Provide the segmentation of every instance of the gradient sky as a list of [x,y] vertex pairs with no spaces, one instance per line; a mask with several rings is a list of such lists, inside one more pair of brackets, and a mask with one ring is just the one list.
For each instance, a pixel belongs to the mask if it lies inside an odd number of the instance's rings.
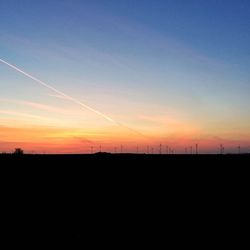
[[115,146],[119,152],[121,143],[125,151],[134,152],[138,143],[140,152],[145,152],[147,145],[157,151],[160,143],[181,152],[198,143],[202,152],[218,152],[219,144],[224,144],[227,152],[236,152],[238,144],[246,151],[250,151],[250,1],[246,0],[116,0],[42,0],[0,0],[0,57],[60,90],[110,117],[123,126],[109,122],[96,114],[73,103],[47,89],[3,64],[0,64],[0,151],[11,151],[16,147],[21,147],[28,152],[69,153],[90,152],[91,147],[98,151],[100,143],[105,151],[114,151]]

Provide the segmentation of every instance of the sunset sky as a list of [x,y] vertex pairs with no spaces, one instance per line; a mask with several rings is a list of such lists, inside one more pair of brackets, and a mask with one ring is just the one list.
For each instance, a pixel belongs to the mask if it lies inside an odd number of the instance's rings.
[[[9,152],[20,146],[27,152],[42,153],[87,153],[100,150],[100,144],[103,151],[120,151],[123,144],[123,152],[137,152],[147,152],[147,145],[150,151],[159,152],[159,143],[181,153],[198,143],[201,153],[219,152],[219,145],[223,144],[227,152],[236,152],[239,144],[243,151],[250,152],[250,0],[95,0],[0,0],[0,58],[49,85],[70,98],[48,88],[1,62],[0,63],[0,152]],[[87,105],[90,109],[83,107]]]

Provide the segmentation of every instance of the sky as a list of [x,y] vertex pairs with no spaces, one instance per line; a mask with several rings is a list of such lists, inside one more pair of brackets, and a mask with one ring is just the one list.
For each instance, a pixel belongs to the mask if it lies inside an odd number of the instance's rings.
[[[5,64],[0,62],[0,152],[10,152],[18,146],[31,153],[87,153],[100,150],[100,144],[103,151],[120,152],[122,147],[123,152],[158,152],[160,143],[164,149],[168,147],[179,153],[188,152],[198,144],[201,152],[214,153],[219,151],[219,145],[223,144],[227,152],[237,152],[239,144],[243,151],[250,152],[250,1],[246,0],[115,0],[42,0],[0,0],[0,58],[54,88],[57,92],[42,85]],[[78,104],[87,105],[90,109]]]

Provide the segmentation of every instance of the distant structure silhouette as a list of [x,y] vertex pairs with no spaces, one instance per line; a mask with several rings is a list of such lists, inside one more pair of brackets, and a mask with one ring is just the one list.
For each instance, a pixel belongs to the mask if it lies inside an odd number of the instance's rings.
[[195,145],[196,155],[198,154],[198,144]]
[[14,152],[15,155],[23,155],[24,153],[23,149],[19,148],[16,148]]
[[222,143],[220,146],[220,154],[224,154],[225,150],[224,146],[223,145]]
[[162,144],[160,144],[159,147],[159,154],[162,154]]

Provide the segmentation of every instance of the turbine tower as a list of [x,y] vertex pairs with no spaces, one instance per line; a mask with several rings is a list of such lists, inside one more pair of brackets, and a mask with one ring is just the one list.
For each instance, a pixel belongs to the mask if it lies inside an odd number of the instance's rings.
[[168,146],[166,146],[166,154],[168,154]]

